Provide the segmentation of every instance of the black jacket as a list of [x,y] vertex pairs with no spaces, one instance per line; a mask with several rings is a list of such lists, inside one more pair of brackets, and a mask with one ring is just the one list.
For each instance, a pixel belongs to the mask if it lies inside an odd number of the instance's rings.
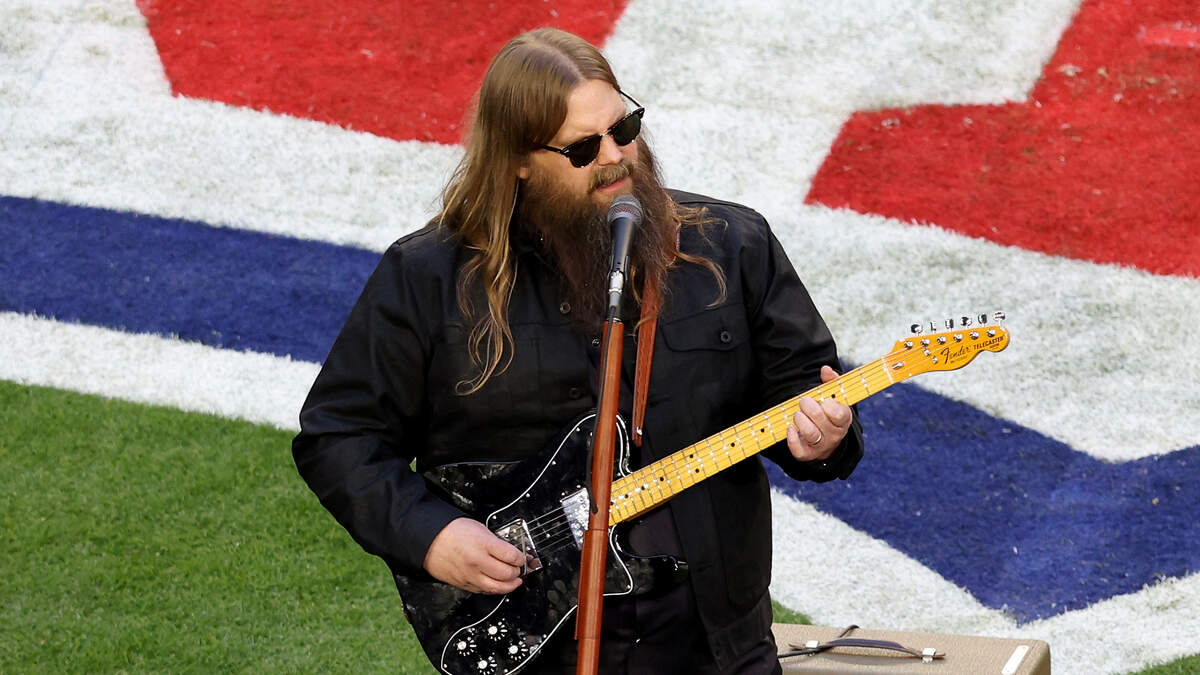
[[[517,279],[508,314],[516,345],[511,364],[474,395],[458,396],[454,387],[474,374],[466,349],[470,330],[458,307],[455,275],[469,256],[432,225],[397,241],[384,254],[335,343],[303,407],[292,451],[301,474],[331,513],[368,552],[381,556],[398,575],[425,574],[421,564],[434,535],[461,513],[429,492],[417,471],[449,462],[515,460],[537,455],[574,418],[594,406],[598,335],[586,335],[572,321],[555,272],[533,245],[516,243]],[[656,341],[646,417],[643,463],[667,455],[818,384],[822,364],[840,369],[833,339],[764,218],[746,207],[683,193],[672,193],[679,203],[705,207],[716,221],[701,232],[685,227],[680,244],[683,251],[703,254],[724,269],[727,286],[724,302],[711,307],[719,288],[709,270],[685,263],[671,269]],[[751,458],[681,493],[669,503],[714,657],[719,664],[761,639],[770,624],[771,521],[768,479],[758,458]],[[762,453],[794,478],[820,481],[847,477],[863,454],[858,420],[831,460],[814,464],[795,461],[782,443]],[[626,347],[621,409],[629,420],[635,347],[630,337]]]

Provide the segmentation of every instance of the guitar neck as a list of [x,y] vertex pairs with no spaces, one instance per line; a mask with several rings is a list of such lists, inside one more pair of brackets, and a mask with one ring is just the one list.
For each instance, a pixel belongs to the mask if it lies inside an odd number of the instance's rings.
[[[797,396],[613,482],[611,492],[610,525],[625,521],[661,504],[676,494],[785,439],[789,421],[798,410],[801,399],[809,398],[819,401],[831,399],[850,405],[858,402],[914,375],[933,370],[944,371],[962,368],[984,351],[999,352],[1009,344],[1009,331],[998,325],[982,325],[988,316],[980,315],[980,325],[972,329],[930,334],[899,340],[889,354]],[[963,317],[963,327],[969,325],[971,317]]]
[[848,372],[836,379],[809,390],[738,424],[728,428],[612,482],[610,525],[630,519],[661,504],[678,493],[785,439],[788,422],[799,409],[800,400],[807,397],[818,401],[832,399],[851,405],[885,389],[910,374],[889,372],[898,364],[889,364],[888,356]]

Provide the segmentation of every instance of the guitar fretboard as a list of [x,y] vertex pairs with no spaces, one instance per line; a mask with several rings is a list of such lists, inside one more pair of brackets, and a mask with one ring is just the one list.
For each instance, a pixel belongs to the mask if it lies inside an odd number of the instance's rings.
[[610,512],[610,526],[632,518],[658,505],[691,486],[785,439],[789,421],[800,408],[799,404],[802,397],[817,400],[834,399],[849,405],[856,403],[911,375],[903,362],[889,362],[889,357],[885,357],[850,371],[838,378],[807,391],[751,418],[702,440],[613,482]]

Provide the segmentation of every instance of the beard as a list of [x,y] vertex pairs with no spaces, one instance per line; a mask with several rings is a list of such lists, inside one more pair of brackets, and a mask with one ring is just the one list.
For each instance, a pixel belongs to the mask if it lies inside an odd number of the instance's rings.
[[561,275],[567,302],[571,304],[573,317],[590,331],[599,329],[605,318],[608,298],[607,288],[612,254],[612,233],[607,221],[608,205],[598,205],[590,196],[594,190],[628,176],[632,176],[633,194],[641,204],[644,216],[641,225],[634,231],[630,246],[630,268],[623,297],[623,321],[630,323],[637,305],[628,289],[635,288],[639,299],[648,279],[665,291],[665,274],[677,255],[677,219],[673,203],[663,187],[648,147],[639,138],[639,162],[596,168],[592,175],[588,193],[580,194],[545,173],[536,173],[523,184],[517,208],[521,227],[541,237],[543,249],[550,257]]

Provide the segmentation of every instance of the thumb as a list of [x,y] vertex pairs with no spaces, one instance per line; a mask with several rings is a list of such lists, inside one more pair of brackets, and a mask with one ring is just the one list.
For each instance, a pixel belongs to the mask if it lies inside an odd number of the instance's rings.
[[839,374],[830,366],[826,365],[821,367],[820,376],[822,382],[826,383],[838,378]]

